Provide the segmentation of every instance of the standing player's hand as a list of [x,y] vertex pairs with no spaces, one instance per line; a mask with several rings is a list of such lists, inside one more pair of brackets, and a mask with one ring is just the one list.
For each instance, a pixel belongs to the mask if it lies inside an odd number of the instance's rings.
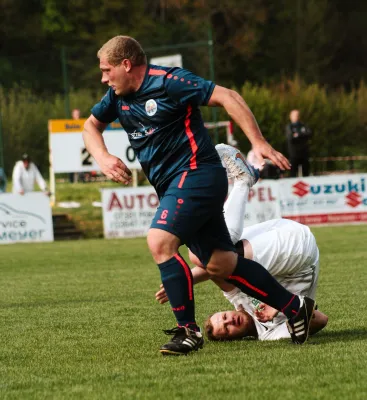
[[115,156],[108,153],[98,160],[98,164],[99,164],[102,172],[110,179],[115,182],[120,182],[125,184],[129,184],[132,180],[132,173],[122,161],[122,160]]
[[255,156],[259,159],[262,166],[266,165],[265,164],[264,158],[268,158],[272,161],[274,165],[278,166],[282,170],[290,170],[290,164],[287,158],[281,153],[275,150],[269,143],[264,140],[252,145]]
[[274,317],[278,314],[278,310],[275,309],[271,307],[264,303],[260,304],[255,312],[255,315],[258,320],[259,321],[264,323],[273,320]]
[[161,304],[167,303],[168,299],[167,295],[163,286],[163,284],[161,284],[160,287],[161,288],[155,295],[156,300]]

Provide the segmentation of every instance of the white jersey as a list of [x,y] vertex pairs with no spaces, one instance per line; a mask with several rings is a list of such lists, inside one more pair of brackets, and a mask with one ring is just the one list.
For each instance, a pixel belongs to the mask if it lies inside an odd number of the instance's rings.
[[36,181],[42,191],[46,191],[46,184],[39,171],[35,164],[31,162],[29,163],[29,167],[27,170],[25,167],[23,161],[18,161],[15,165],[13,171],[13,193],[19,193],[20,191],[24,191],[24,193],[30,192],[34,191],[34,185]]
[[[273,219],[244,229],[241,238],[248,240],[251,245],[253,253],[253,259],[267,269],[280,284],[293,293],[315,298],[319,268],[319,251],[317,247],[315,238],[308,227],[291,220],[281,219]],[[242,308],[254,318],[259,340],[274,340],[291,337],[285,324],[287,318],[280,312],[271,322],[261,323],[255,317],[255,309],[261,302],[246,295],[237,288],[223,295],[239,310]]]

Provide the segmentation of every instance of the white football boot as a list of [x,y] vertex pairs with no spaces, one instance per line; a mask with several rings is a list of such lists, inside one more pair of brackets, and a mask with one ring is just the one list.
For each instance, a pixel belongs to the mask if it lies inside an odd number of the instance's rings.
[[226,168],[228,177],[237,180],[241,180],[246,182],[251,188],[258,180],[260,175],[259,170],[255,168],[247,162],[243,154],[237,149],[229,145],[221,143],[215,146],[216,149],[225,168]]

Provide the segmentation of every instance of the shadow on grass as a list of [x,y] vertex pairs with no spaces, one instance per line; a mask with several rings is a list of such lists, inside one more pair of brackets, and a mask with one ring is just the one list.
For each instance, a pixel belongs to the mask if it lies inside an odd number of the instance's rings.
[[334,331],[327,331],[321,332],[311,337],[312,344],[321,344],[333,342],[343,342],[361,340],[367,340],[367,329],[361,328],[359,329],[349,329]]

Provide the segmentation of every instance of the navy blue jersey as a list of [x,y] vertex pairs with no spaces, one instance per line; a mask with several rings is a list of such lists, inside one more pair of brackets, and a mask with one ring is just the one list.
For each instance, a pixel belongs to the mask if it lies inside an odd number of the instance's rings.
[[184,69],[148,65],[144,79],[140,88],[137,92],[124,96],[117,96],[111,87],[102,100],[92,108],[92,115],[101,122],[108,123],[118,119],[128,134],[129,140],[144,171],[150,182],[161,195],[172,179],[179,173],[193,169],[205,164],[221,166],[219,157],[204,125],[199,106],[207,104],[215,87],[214,83],[203,79]]

